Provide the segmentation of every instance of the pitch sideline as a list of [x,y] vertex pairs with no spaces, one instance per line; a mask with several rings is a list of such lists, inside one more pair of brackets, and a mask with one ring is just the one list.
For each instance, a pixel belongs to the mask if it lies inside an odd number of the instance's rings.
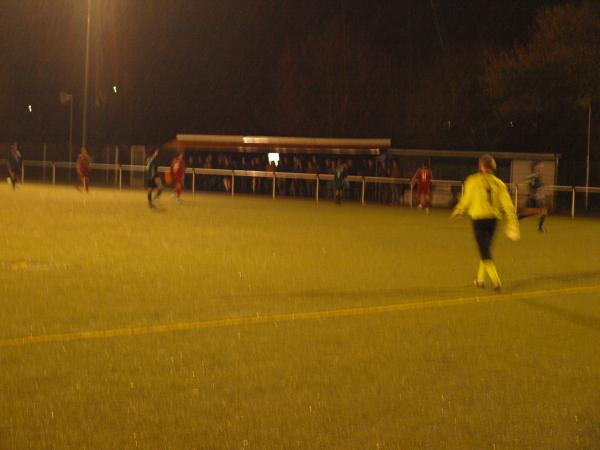
[[24,346],[43,343],[59,343],[97,339],[165,333],[179,331],[229,327],[254,324],[297,321],[370,315],[375,314],[446,307],[482,303],[487,303],[561,295],[576,295],[600,291],[600,285],[551,289],[514,293],[494,294],[479,296],[460,297],[452,299],[423,301],[412,303],[401,303],[376,306],[280,314],[248,316],[236,318],[166,324],[160,324],[136,327],[84,331],[68,333],[27,336],[16,338],[8,338],[0,339],[0,348]]

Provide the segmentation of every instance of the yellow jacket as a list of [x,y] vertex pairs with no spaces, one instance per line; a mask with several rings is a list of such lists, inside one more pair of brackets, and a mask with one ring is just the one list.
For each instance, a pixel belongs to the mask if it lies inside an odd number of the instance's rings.
[[482,219],[489,219],[494,218],[499,219],[506,218],[509,224],[518,228],[518,221],[513,204],[505,184],[498,178],[492,174],[480,172],[471,175],[466,179],[464,187],[464,193],[459,203],[456,205],[454,213],[457,214],[467,213],[473,220]]

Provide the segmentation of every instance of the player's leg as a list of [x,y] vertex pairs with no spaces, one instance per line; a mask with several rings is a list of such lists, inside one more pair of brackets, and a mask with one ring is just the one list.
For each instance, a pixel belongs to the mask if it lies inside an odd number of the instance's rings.
[[424,193],[425,199],[425,204],[426,210],[428,213],[430,206],[430,192],[428,188]]
[[475,285],[480,286],[480,281],[484,278],[483,273],[485,272],[491,280],[492,285],[495,290],[501,290],[501,282],[494,263],[492,259],[491,246],[496,227],[496,220],[494,219],[473,220],[473,227],[480,254],[481,260]]
[[474,285],[477,287],[483,288],[485,285],[485,281],[486,269],[483,260],[480,260],[479,265],[479,266],[476,278],[474,281]]
[[154,188],[150,187],[147,190],[147,199],[149,207],[153,207],[152,197],[153,189]]
[[418,186],[417,193],[417,202],[418,208],[422,208],[422,204],[421,201],[423,192],[421,188],[419,187]]
[[16,185],[16,177],[14,172],[12,171],[14,170],[9,169],[9,174],[10,182],[12,186],[13,189],[15,189]]
[[521,209],[521,210],[518,215],[518,220],[521,220],[528,217],[534,216],[539,214],[539,209],[537,208],[528,207]]
[[544,226],[548,210],[546,203],[545,198],[542,198],[537,201],[537,205],[536,205],[539,209],[540,219],[539,217],[538,226],[538,231],[540,232],[544,232],[545,230]]
[[181,180],[178,180],[175,185],[175,190],[176,200],[179,204],[180,200],[181,202],[180,198],[182,190],[182,184],[183,184]]
[[156,194],[154,198],[157,199],[159,198],[162,193],[163,190],[161,178],[157,176],[154,180],[156,188]]
[[480,255],[480,259],[479,266],[476,279],[475,278],[474,285],[477,287],[484,287],[485,283],[485,276],[487,272],[486,267],[484,261],[485,258],[491,256],[489,253],[489,245],[487,244],[487,240],[486,231],[482,220],[473,220],[472,224],[475,238],[479,251]]
[[542,232],[546,231],[545,230],[544,226],[547,215],[547,209],[542,209],[541,212],[538,224],[538,231]]

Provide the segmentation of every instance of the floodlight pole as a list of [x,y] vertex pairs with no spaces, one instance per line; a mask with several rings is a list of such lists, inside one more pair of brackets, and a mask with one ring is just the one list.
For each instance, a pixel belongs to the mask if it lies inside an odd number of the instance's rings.
[[87,0],[86,37],[85,57],[84,80],[83,107],[82,130],[82,147],[87,149],[87,136],[88,102],[89,68],[89,56],[90,38],[91,6],[91,0]]
[[585,188],[585,210],[588,211],[589,190],[590,168],[590,158],[591,136],[591,130],[592,108],[592,103],[590,100],[588,107],[588,118],[587,141],[586,169]]
[[[72,161],[73,145],[73,97],[71,94],[70,101],[70,114],[69,135],[69,145],[68,149],[69,153],[69,163],[73,162]],[[71,179],[71,172],[72,171],[68,170],[69,180]]]

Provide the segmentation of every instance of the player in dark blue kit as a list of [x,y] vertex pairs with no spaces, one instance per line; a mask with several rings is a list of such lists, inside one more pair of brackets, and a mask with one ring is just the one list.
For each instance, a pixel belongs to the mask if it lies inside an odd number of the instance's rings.
[[334,199],[335,203],[340,204],[344,196],[344,191],[346,184],[347,172],[346,165],[343,163],[339,162],[333,173],[334,175],[334,181],[335,192]]
[[543,181],[542,177],[544,166],[542,162],[534,162],[532,165],[532,173],[527,177],[529,190],[529,196],[526,207],[518,215],[519,220],[530,216],[539,215],[540,217],[538,223],[538,232],[544,232],[545,230],[544,225],[547,214],[547,207]]
[[150,208],[154,208],[152,193],[156,188],[156,193],[154,200],[160,197],[162,190],[162,183],[158,171],[158,157],[159,149],[155,146],[146,160],[145,173],[145,182],[147,189],[147,194],[148,204]]
[[18,149],[17,143],[13,143],[10,148],[9,153],[8,159],[8,163],[9,181],[12,185],[13,189],[15,189],[18,177],[21,170],[22,162],[22,156]]

